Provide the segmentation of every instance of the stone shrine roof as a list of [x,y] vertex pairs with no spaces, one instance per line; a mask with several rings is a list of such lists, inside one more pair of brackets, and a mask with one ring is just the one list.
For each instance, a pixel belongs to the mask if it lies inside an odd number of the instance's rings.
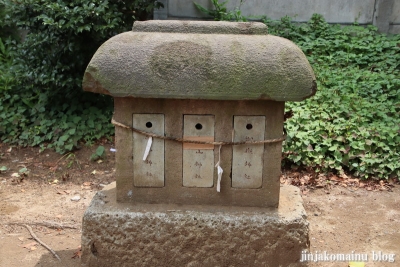
[[314,73],[305,55],[293,42],[283,38],[267,34],[267,28],[262,22],[177,21],[164,20],[156,21],[135,22],[132,31],[117,35],[105,42],[96,52],[85,71],[83,82],[83,89],[92,92],[106,94],[116,97],[229,100],[255,100],[260,99],[280,101],[299,101],[314,95],[316,91],[316,81]]

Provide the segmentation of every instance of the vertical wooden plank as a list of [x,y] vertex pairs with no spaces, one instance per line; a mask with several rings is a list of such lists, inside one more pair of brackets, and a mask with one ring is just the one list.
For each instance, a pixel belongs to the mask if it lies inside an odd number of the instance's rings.
[[[241,145],[233,146],[232,178],[232,187],[237,188],[260,188],[262,185],[262,179],[264,144],[259,144],[255,145]],[[234,141],[255,141],[264,140],[265,130],[265,116],[234,116]]]
[[[149,139],[147,136],[133,132],[133,172],[134,186],[139,187],[164,187],[164,140],[156,138],[153,138],[150,152],[146,160],[143,160],[144,153]],[[133,114],[133,127],[143,131],[154,133],[163,136],[164,134],[164,114]]]
[[[183,148],[183,186],[188,187],[213,187],[214,163],[214,152],[210,145],[202,145],[198,146],[184,145]],[[184,115],[184,139],[214,141],[214,115]]]

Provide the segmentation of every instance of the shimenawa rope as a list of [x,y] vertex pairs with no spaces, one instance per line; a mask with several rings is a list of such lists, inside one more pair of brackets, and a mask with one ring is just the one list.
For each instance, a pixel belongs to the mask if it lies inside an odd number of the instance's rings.
[[234,145],[253,144],[257,144],[274,143],[283,141],[287,138],[285,134],[282,138],[270,139],[255,141],[246,141],[230,142],[226,142],[220,141],[216,142],[202,141],[186,139],[177,137],[173,137],[158,135],[153,133],[140,130],[136,128],[125,125],[116,121],[112,117],[111,123],[116,126],[134,131],[134,132],[150,137],[179,142],[186,143],[203,144],[207,144],[220,146],[225,145]]

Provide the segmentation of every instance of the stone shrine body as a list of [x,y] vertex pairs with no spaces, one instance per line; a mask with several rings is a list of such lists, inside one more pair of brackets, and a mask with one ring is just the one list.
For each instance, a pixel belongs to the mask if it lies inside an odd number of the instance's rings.
[[[217,266],[224,259],[216,255],[208,255],[201,265],[197,258],[216,247],[225,247],[224,241],[215,241],[211,247],[207,245],[210,237],[195,238],[194,248],[187,252],[178,239],[168,240],[171,235],[184,236],[183,232],[204,235],[204,231],[225,235],[229,240],[242,239],[242,247],[258,246],[251,258],[238,246],[231,252],[233,266],[290,266],[301,266],[296,260],[300,258],[301,250],[308,246],[308,225],[298,192],[295,188],[280,186],[281,151],[283,140],[284,106],[286,101],[300,101],[315,94],[316,84],[314,73],[302,51],[291,41],[267,34],[267,27],[261,23],[209,22],[201,21],[147,21],[134,23],[133,30],[113,37],[101,46],[93,57],[86,70],[83,83],[84,90],[113,96],[115,108],[114,116],[116,151],[116,188],[98,194],[85,214],[82,240],[83,266],[107,266],[113,262],[130,263],[125,266],[163,266],[169,250],[192,255],[182,255],[170,260],[170,266]],[[146,225],[150,222],[159,227],[156,231],[166,245],[159,244],[162,252],[145,241],[155,234]],[[102,236],[98,230],[108,224],[107,236]],[[255,237],[241,235],[250,229],[256,231]],[[110,241],[110,232],[119,239]],[[281,229],[290,229],[289,234]],[[140,241],[145,243],[140,250]],[[286,253],[295,253],[290,258]],[[138,257],[143,257],[144,261],[138,261]],[[119,225],[115,229],[110,225]]]

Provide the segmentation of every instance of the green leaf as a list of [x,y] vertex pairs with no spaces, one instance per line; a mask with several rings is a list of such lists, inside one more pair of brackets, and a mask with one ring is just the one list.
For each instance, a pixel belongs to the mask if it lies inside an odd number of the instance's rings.
[[29,170],[25,167],[20,169],[19,168],[19,173],[27,173],[28,171]]
[[68,141],[68,139],[70,136],[66,134],[62,136],[59,138],[59,141],[65,142],[67,139]]
[[96,150],[96,155],[100,157],[102,157],[104,153],[105,149],[104,146],[99,146]]
[[67,144],[69,145],[65,145],[64,147],[66,151],[71,151],[73,148],[74,147],[73,144]]
[[0,50],[1,54],[5,55],[6,53],[6,49],[3,42],[2,41],[1,37],[0,40]]

